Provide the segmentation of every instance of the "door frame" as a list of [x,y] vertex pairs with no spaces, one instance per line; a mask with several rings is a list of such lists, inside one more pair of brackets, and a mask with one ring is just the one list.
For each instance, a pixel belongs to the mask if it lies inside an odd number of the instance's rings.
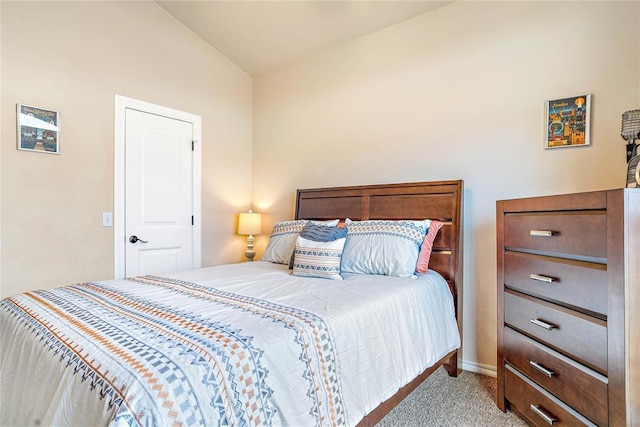
[[192,208],[194,219],[192,230],[193,254],[194,268],[201,268],[201,130],[201,116],[123,96],[116,94],[115,99],[114,156],[114,204],[113,227],[114,249],[114,278],[125,278],[126,235],[125,231],[125,191],[126,187],[125,176],[125,146],[126,142],[125,131],[126,110],[130,109],[192,123],[194,146],[193,153],[192,188]]

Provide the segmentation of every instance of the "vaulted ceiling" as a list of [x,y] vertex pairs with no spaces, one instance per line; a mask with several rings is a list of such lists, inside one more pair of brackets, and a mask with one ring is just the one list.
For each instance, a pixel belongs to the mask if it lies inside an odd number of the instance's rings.
[[434,10],[452,1],[356,0],[333,1],[329,0],[295,1],[276,1],[266,0],[258,1],[230,0],[224,1],[192,1],[188,0],[168,1],[155,0],[157,3],[204,40],[210,44],[253,77],[296,62],[309,55]]

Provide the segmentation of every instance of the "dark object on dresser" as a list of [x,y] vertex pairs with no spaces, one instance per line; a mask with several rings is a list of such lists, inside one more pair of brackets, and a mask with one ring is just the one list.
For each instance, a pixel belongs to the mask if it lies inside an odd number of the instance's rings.
[[640,425],[640,268],[640,189],[619,189],[615,190],[497,201],[497,270],[498,294],[497,405],[503,411],[510,408],[532,425],[578,425],[629,426]]

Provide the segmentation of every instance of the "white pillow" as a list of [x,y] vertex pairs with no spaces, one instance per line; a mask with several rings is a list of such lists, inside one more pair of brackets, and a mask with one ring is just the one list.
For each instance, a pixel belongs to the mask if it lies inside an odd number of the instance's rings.
[[[283,221],[277,222],[274,226],[266,249],[262,257],[262,261],[264,261],[281,264],[289,264],[294,250],[296,239],[309,220],[303,220]],[[328,221],[311,221],[315,223],[330,226],[335,226],[339,223],[339,219]]]
[[347,218],[346,223],[347,231],[347,239],[342,258],[342,273],[349,273],[383,275],[403,277],[412,277],[415,273],[419,250],[432,220],[424,220],[420,221],[406,220],[395,221],[387,220],[352,221]]
[[292,275],[296,276],[320,278],[339,280],[343,279],[340,273],[341,258],[346,238],[341,238],[327,242],[319,242],[307,239],[298,235],[295,246],[295,254]]

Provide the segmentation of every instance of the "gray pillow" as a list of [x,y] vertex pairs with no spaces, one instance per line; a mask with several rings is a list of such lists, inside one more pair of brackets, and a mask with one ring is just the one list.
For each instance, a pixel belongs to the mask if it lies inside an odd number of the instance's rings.
[[317,242],[330,242],[342,238],[346,238],[347,234],[347,228],[342,228],[335,226],[322,226],[311,223],[307,223],[300,233],[300,236],[306,239]]

